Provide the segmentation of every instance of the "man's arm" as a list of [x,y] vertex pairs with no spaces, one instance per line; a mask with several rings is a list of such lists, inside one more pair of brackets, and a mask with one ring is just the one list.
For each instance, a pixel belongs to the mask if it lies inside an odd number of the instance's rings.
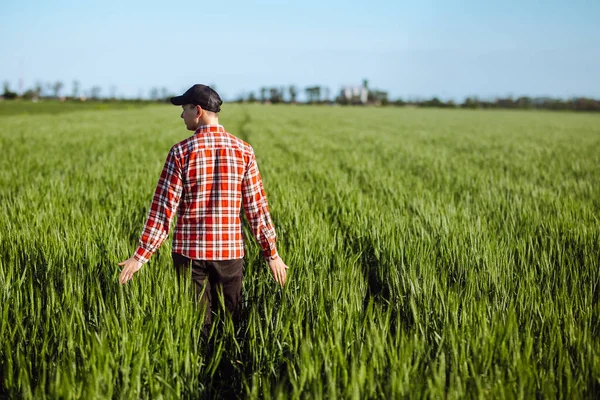
[[278,255],[276,247],[276,235],[269,211],[267,199],[264,190],[261,177],[259,172],[254,153],[252,151],[250,161],[247,168],[242,184],[243,204],[246,216],[250,225],[252,231],[261,248],[263,255],[267,260],[272,273],[276,281],[283,286],[285,282],[288,268]]
[[156,188],[146,222],[137,248],[133,256],[119,264],[124,267],[120,275],[120,282],[123,284],[132,278],[133,274],[139,270],[145,262],[146,263],[167,237],[172,219],[179,203],[182,191],[182,171],[181,166],[173,148],[171,148],[167,158]]

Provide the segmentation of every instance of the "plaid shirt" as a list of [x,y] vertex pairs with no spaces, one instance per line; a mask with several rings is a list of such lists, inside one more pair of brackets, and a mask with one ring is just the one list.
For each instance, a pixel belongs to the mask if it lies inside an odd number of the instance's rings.
[[241,216],[242,205],[254,235],[259,243],[265,257],[276,256],[276,234],[271,219],[266,198],[253,149],[249,144],[230,134],[220,125],[198,127],[193,136],[173,146],[168,155],[156,188],[146,223],[134,256],[139,261],[145,264],[166,238],[173,216],[177,211],[177,221],[173,242],[173,251],[192,259],[213,260],[241,259],[245,255]]

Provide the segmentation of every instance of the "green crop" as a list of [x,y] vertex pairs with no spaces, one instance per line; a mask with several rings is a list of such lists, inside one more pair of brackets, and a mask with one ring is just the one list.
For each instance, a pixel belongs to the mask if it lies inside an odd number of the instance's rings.
[[209,339],[202,338],[202,311],[186,290],[179,290],[170,257],[170,238],[127,286],[118,285],[119,263],[131,255],[139,238],[157,179],[170,146],[188,136],[177,107],[153,106],[137,109],[8,116],[0,117],[0,396],[46,398],[188,398],[237,396],[244,398],[472,398],[596,397],[600,390],[600,116],[571,113],[226,105],[220,119],[225,128],[254,146],[277,232],[279,253],[290,267],[287,286],[281,290],[274,282],[248,230],[242,320],[236,327],[225,314],[216,319]]

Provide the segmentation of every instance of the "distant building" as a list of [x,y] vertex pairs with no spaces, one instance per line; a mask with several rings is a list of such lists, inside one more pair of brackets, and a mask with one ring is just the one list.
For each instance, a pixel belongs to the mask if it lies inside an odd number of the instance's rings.
[[351,104],[367,104],[368,100],[369,90],[365,87],[354,87],[346,86],[341,89],[340,95],[340,99],[342,103]]
[[383,91],[375,90],[373,91],[368,88],[368,81],[364,80],[362,86],[343,86],[337,99],[339,104],[352,104],[357,105],[374,104],[378,105],[387,104],[388,93]]

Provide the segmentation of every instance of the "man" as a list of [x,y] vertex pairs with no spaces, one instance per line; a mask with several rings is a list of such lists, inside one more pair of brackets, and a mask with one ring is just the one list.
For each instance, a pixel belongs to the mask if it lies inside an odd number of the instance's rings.
[[120,284],[126,284],[167,238],[173,214],[177,213],[177,222],[174,234],[172,258],[179,277],[190,272],[197,294],[204,293],[201,300],[207,305],[206,324],[211,324],[211,311],[218,303],[216,292],[217,286],[222,288],[226,308],[234,315],[238,309],[241,297],[244,248],[241,214],[242,207],[276,282],[283,286],[286,280],[287,267],[278,255],[275,244],[276,236],[253,149],[249,144],[225,131],[218,121],[218,114],[222,102],[217,92],[208,86],[196,84],[180,96],[171,98],[171,104],[182,106],[182,115],[187,129],[195,132],[192,136],[173,146],[168,155],[156,188],[145,226],[134,255],[121,263]]

